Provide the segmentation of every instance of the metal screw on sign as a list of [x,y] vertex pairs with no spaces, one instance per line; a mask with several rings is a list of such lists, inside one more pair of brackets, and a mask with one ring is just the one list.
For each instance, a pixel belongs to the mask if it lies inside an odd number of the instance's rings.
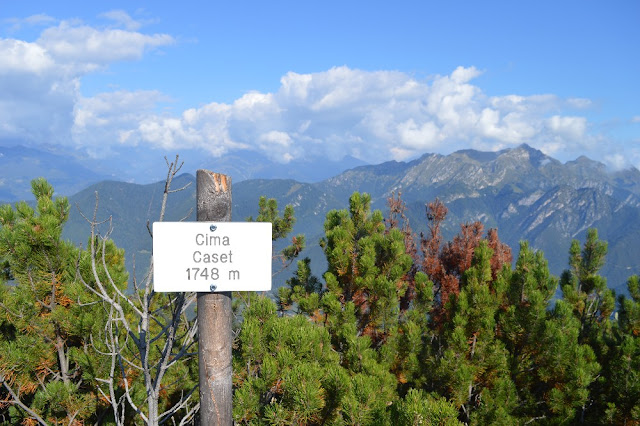
[[217,226],[215,225],[211,225],[210,227],[210,231],[213,232],[217,229]]
[[211,284],[210,287],[210,291],[212,292],[216,292],[214,291],[218,288],[217,287],[215,284]]

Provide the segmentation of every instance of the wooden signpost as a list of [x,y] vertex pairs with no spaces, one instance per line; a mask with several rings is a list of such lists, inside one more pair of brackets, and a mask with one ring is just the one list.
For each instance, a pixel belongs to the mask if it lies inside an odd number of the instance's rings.
[[174,292],[197,291],[197,307],[199,362],[200,425],[232,425],[232,320],[231,291],[266,291],[271,289],[271,223],[244,222],[231,224],[231,180],[228,176],[198,169],[196,177],[197,183],[197,222],[156,222],[153,227],[154,291]]

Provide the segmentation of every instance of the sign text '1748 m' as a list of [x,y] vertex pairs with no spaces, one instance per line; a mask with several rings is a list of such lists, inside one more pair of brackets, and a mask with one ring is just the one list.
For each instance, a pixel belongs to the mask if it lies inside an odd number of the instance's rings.
[[[198,279],[210,281],[216,281],[220,278],[220,274],[219,269],[214,267],[208,268],[191,267],[186,269],[187,280],[198,280]],[[240,271],[236,270],[228,270],[228,280],[240,280]]]

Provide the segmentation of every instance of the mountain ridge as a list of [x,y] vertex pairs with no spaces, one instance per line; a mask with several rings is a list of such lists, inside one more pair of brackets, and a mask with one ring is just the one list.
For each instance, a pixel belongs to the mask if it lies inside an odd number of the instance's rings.
[[[447,206],[450,212],[443,226],[444,235],[447,240],[457,233],[461,223],[479,220],[488,228],[497,226],[501,238],[517,253],[519,241],[528,240],[531,246],[544,252],[553,273],[557,275],[567,268],[569,247],[572,238],[584,239],[588,227],[598,227],[601,239],[609,241],[609,255],[603,271],[613,289],[623,292],[626,280],[632,273],[639,273],[640,247],[635,243],[640,235],[640,172],[636,169],[611,173],[600,163],[585,158],[564,164],[527,145],[492,153],[470,150],[459,151],[448,155],[427,154],[408,162],[389,161],[378,165],[365,165],[353,168],[320,182],[306,183],[291,179],[260,179],[246,180],[233,184],[233,218],[238,221],[257,214],[257,203],[261,195],[276,198],[282,209],[286,203],[295,206],[297,221],[294,231],[306,233],[309,247],[303,254],[311,257],[314,272],[320,276],[324,271],[323,254],[317,243],[322,236],[325,215],[330,209],[347,208],[349,196],[355,191],[371,193],[372,207],[387,212],[386,201],[393,194],[401,193],[407,207],[407,215],[417,234],[426,231],[425,204],[438,196]],[[136,244],[125,243],[121,245],[138,256],[149,250],[150,240],[146,232],[146,220],[154,221],[164,183],[124,186],[115,183],[101,182],[69,198],[72,202],[92,210],[92,191],[98,190],[110,194],[101,197],[101,201],[115,222],[114,240],[131,238]],[[167,220],[180,220],[195,203],[195,183],[169,203],[174,206],[168,210]],[[73,231],[80,224],[73,213],[65,233],[78,242],[83,232]],[[194,175],[184,174],[175,180],[183,183],[194,182]],[[126,224],[116,224],[116,219],[125,221],[126,216],[137,216]],[[126,203],[136,199],[137,208],[127,209]],[[287,276],[278,278],[276,285],[281,285]],[[125,238],[118,234],[123,231],[131,235]]]

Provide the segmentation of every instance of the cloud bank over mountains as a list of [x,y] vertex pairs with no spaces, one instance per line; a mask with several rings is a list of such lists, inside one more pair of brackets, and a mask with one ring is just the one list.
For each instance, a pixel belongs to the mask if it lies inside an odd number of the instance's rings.
[[146,147],[177,152],[182,149],[199,150],[216,157],[245,150],[257,151],[280,163],[302,159],[327,157],[336,160],[348,155],[373,163],[394,159],[404,160],[426,152],[448,153],[460,149],[498,150],[526,143],[560,159],[573,159],[582,154],[597,153],[592,156],[617,168],[640,165],[640,150],[610,143],[585,116],[593,106],[589,99],[560,97],[553,94],[491,96],[475,83],[483,73],[473,66],[460,66],[447,74],[418,79],[410,73],[388,70],[370,71],[341,66],[313,73],[289,72],[281,77],[279,89],[271,93],[252,91],[229,103],[212,102],[177,113],[162,111],[161,104],[172,101],[170,96],[155,90],[117,90],[86,96],[82,94],[82,78],[92,73],[103,72],[118,62],[143,60],[149,52],[176,49],[177,39],[167,34],[147,34],[142,32],[143,24],[122,11],[112,11],[101,15],[110,22],[102,27],[90,26],[80,21],[61,21],[42,15],[13,22],[13,26],[36,25],[44,27],[35,40],[27,41],[15,38],[0,38],[0,140],[21,140],[33,144],[51,144],[82,150],[95,157],[107,156],[133,148]]
[[[174,43],[174,38],[165,34],[147,35],[136,31],[111,27],[95,28],[76,21],[60,21],[55,25],[46,27],[33,42],[10,38],[0,38],[0,138],[24,140],[33,143],[57,144],[91,148],[74,129],[90,114],[101,110],[83,108],[83,105],[95,105],[95,101],[83,98],[80,90],[82,77],[94,72],[102,70],[117,62],[141,59],[147,51]],[[13,20],[13,27],[19,28],[25,25],[52,24],[55,20],[45,15],[39,15],[20,22]],[[95,117],[93,127],[105,126],[107,120],[101,117]],[[111,144],[108,140],[94,141],[88,143]]]

